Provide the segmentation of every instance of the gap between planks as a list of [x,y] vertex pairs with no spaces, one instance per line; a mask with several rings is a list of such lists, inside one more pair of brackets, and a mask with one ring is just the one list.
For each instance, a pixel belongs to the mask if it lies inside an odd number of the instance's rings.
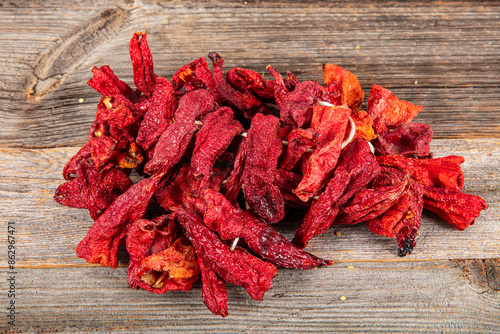
[[[456,261],[457,259],[440,259],[436,258],[420,259],[412,259],[409,258],[405,259],[379,259],[357,260],[356,259],[350,260],[333,260],[333,264],[340,263],[385,263],[408,262],[427,262],[450,261]],[[77,268],[100,267],[104,267],[99,264],[85,263],[87,264],[71,264],[53,264],[31,265],[16,265],[16,269],[44,269],[67,268]],[[128,267],[128,263],[120,263],[117,267]],[[0,265],[0,269],[7,269],[10,267],[6,266]],[[466,260],[464,259],[458,259],[460,260]],[[314,268],[313,270],[318,268]]]

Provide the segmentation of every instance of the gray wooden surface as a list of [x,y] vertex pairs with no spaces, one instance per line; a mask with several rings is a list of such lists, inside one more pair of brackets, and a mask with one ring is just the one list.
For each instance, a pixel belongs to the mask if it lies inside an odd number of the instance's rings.
[[[80,1],[74,4],[56,0],[0,2],[0,192],[0,255],[0,331],[25,332],[85,331],[122,332],[287,332],[500,333],[500,1],[391,2],[251,1]],[[395,240],[373,235],[363,226],[337,227],[310,242],[308,251],[336,261],[332,267],[309,271],[279,270],[273,286],[261,302],[253,301],[240,287],[228,286],[229,317],[222,319],[211,314],[202,303],[200,282],[188,293],[175,292],[160,296],[127,287],[125,255],[116,270],[87,264],[76,256],[75,246],[85,235],[92,222],[86,211],[61,206],[52,201],[53,190],[63,181],[61,174],[64,163],[84,144],[100,96],[86,85],[92,67],[109,64],[118,76],[129,83],[133,83],[127,43],[136,30],[147,30],[157,73],[170,78],[177,68],[213,50],[225,57],[225,70],[238,65],[264,73],[268,63],[282,71],[291,70],[302,80],[322,80],[321,65],[329,61],[355,72],[367,96],[373,82],[389,88],[399,97],[426,107],[415,120],[431,124],[435,135],[431,146],[436,156],[464,155],[465,191],[483,197],[489,206],[471,227],[460,233],[430,213],[425,213],[414,253],[404,258],[397,258]],[[7,222],[16,223],[16,328],[7,324],[8,293]],[[278,227],[288,237],[292,236],[296,223]]]

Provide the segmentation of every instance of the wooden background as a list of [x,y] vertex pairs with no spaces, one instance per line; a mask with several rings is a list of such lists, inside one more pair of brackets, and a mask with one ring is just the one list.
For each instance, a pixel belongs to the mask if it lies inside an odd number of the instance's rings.
[[[40,1],[0,1],[0,248],[0,331],[20,332],[93,331],[138,332],[305,332],[478,333],[500,333],[500,1],[411,1],[407,2],[373,1],[164,1]],[[86,211],[59,206],[51,199],[56,188],[62,181],[62,165],[84,144],[100,96],[86,85],[92,67],[109,64],[118,76],[129,83],[133,83],[127,43],[136,30],[147,30],[157,73],[170,78],[178,67],[216,50],[225,58],[225,70],[238,65],[264,73],[268,63],[282,71],[291,70],[302,80],[322,80],[322,63],[335,63],[355,73],[367,95],[373,82],[390,89],[401,98],[426,107],[415,120],[433,125],[435,136],[431,147],[437,157],[451,154],[464,155],[465,191],[483,197],[490,205],[470,228],[460,233],[430,213],[425,213],[414,253],[404,258],[397,258],[395,240],[372,235],[364,226],[338,227],[313,240],[307,250],[336,261],[332,267],[308,271],[280,269],[271,289],[260,303],[251,299],[242,288],[228,286],[230,316],[224,319],[211,315],[202,302],[199,282],[190,293],[175,292],[160,296],[127,287],[125,261],[115,270],[87,264],[75,255],[75,246],[85,235],[92,222]],[[7,222],[16,222],[16,328],[7,325],[8,288]],[[279,227],[287,237],[293,236],[294,224]]]

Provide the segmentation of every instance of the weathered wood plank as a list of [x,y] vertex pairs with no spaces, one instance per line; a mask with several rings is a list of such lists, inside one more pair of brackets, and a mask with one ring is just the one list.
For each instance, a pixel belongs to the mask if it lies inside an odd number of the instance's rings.
[[[226,70],[233,66],[241,66],[264,72],[266,65],[272,64],[282,71],[291,70],[302,80],[322,80],[322,63],[331,62],[341,65],[357,74],[367,96],[372,83],[377,83],[393,90],[399,97],[427,107],[415,120],[432,124],[437,138],[500,137],[500,117],[497,111],[500,91],[500,50],[499,19],[500,7],[498,2],[374,2],[369,4],[344,2],[299,1],[246,3],[204,1],[156,3],[118,1],[113,4],[90,1],[79,2],[78,6],[57,1],[39,6],[35,3],[21,1],[15,5],[4,4],[0,9],[0,28],[4,33],[0,39],[5,48],[0,48],[0,56],[5,78],[0,85],[0,119],[4,125],[0,137],[0,146],[48,147],[83,144],[93,117],[98,95],[85,85],[92,67],[110,64],[117,74],[127,82],[132,83],[127,43],[135,30],[147,30],[158,74],[169,77],[181,66],[211,51],[219,51],[226,59]],[[84,97],[85,103],[77,102]]]
[[[138,332],[198,333],[202,332],[223,333],[302,332],[321,333],[355,333],[368,332],[401,333],[500,333],[500,293],[495,288],[495,281],[482,273],[490,268],[500,268],[499,261],[444,261],[392,263],[340,263],[332,267],[308,271],[279,270],[272,289],[264,297],[264,301],[254,301],[240,288],[228,284],[228,301],[229,317],[222,319],[211,314],[201,301],[201,286],[198,282],[189,293],[170,292],[165,295],[156,295],[128,287],[126,268],[79,268],[19,269],[16,277],[17,290],[16,305],[18,311],[16,332],[92,331],[125,333]],[[6,310],[2,307],[0,328],[6,328]],[[0,294],[0,305],[6,305],[6,294]],[[0,290],[5,291],[7,282],[1,279]]]
[[[411,255],[402,259],[397,257],[395,240],[371,234],[364,225],[332,227],[328,232],[312,240],[307,249],[320,256],[339,261],[354,261],[375,260],[382,261],[484,258],[500,258],[500,141],[495,139],[476,139],[472,140],[433,140],[431,149],[437,157],[452,154],[465,156],[466,162],[462,165],[465,176],[465,192],[481,196],[488,202],[489,208],[483,212],[474,225],[463,231],[456,230],[431,213],[425,214],[417,239],[417,246]],[[64,207],[54,202],[52,197],[57,186],[63,182],[61,174],[63,164],[78,150],[74,148],[62,148],[30,150],[26,149],[5,148],[0,150],[0,214],[4,219],[0,228],[6,231],[5,224],[9,221],[15,221],[17,228],[19,241],[22,246],[19,250],[18,261],[20,266],[37,267],[68,265],[85,265],[84,261],[76,257],[75,248],[77,244],[86,234],[92,223],[86,210]],[[292,237],[298,223],[289,223],[278,227],[288,238]],[[127,261],[126,257],[122,257],[122,261]]]

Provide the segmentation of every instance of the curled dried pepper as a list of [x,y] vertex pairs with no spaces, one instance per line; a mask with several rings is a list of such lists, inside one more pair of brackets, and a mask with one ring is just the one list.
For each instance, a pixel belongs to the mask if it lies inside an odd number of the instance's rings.
[[119,80],[109,66],[105,65],[99,68],[95,67],[92,69],[93,77],[86,83],[91,87],[105,97],[111,97],[119,103],[123,103],[128,108],[132,110],[136,110],[135,102],[138,102],[139,97],[133,89],[123,81]]
[[224,76],[222,67],[223,65],[224,59],[214,52],[210,52],[209,57],[213,63],[213,77],[215,81],[215,85],[218,95],[223,102],[228,104],[241,114],[247,120],[251,120],[256,113],[271,114],[271,112],[267,106],[262,102],[258,100],[255,96],[242,93],[232,87],[226,80]]
[[[188,64],[181,67],[172,77],[171,81],[177,97],[179,99],[184,95],[198,89],[205,89],[211,92],[213,94],[218,94],[215,87],[215,82],[212,76],[212,74],[204,57],[200,57],[200,58]],[[220,99],[218,95],[214,97],[216,101]]]
[[248,69],[244,69],[239,67],[235,67],[228,71],[227,76],[227,81],[237,89],[241,92],[247,94],[255,94],[259,98],[264,101],[274,101],[274,86],[270,83],[262,78],[260,74],[252,70]]
[[86,161],[81,161],[76,171],[77,177],[59,186],[56,191],[53,199],[60,204],[78,208],[88,208],[91,218],[96,220],[100,215],[104,211],[111,205],[116,198],[132,186],[132,182],[126,173],[115,167],[111,166],[99,172],[94,165]]
[[219,239],[215,233],[203,225],[201,217],[185,210],[179,210],[175,212],[176,221],[181,225],[184,230],[186,236],[191,242],[196,251],[197,255],[203,259],[205,265],[207,265],[225,281],[229,283],[244,287],[249,295],[256,300],[262,300],[264,293],[268,290],[272,288],[272,280],[277,272],[276,267],[253,256],[242,249],[232,250]]
[[273,173],[277,166],[282,150],[282,143],[278,135],[279,121],[276,117],[269,115],[265,116],[261,114],[257,114],[253,119],[246,138],[246,156],[242,179],[244,188],[245,199],[249,206],[250,211],[260,220],[270,223],[276,223],[282,219],[284,215],[284,201],[280,191],[273,181],[274,177]]
[[318,133],[317,144],[310,156],[302,163],[303,178],[294,192],[302,201],[306,202],[312,197],[317,195],[326,184],[333,171],[340,153],[341,147],[346,130],[351,110],[346,106],[317,106],[313,108],[313,115],[310,128]]
[[346,103],[355,115],[359,111],[364,97],[364,93],[360,85],[356,76],[351,72],[333,64],[323,64],[324,80],[326,85],[333,84],[343,98],[341,104]]
[[151,97],[155,89],[156,79],[156,74],[154,73],[152,56],[148,45],[146,32],[136,32],[130,42],[129,49],[133,68],[134,78],[134,83],[138,90],[147,96],[148,98]]
[[292,129],[300,127],[310,122],[312,115],[312,107],[317,105],[320,93],[320,87],[317,83],[311,81],[295,84],[291,92],[287,87],[284,80],[279,72],[275,68],[268,66],[267,68],[271,75],[273,75],[276,81],[275,92],[275,100],[280,110],[280,119],[284,126]]
[[133,185],[124,193],[115,199],[115,200],[99,217],[91,227],[86,236],[78,245],[76,249],[78,256],[90,263],[99,263],[104,266],[108,266],[112,268],[116,268],[118,263],[117,254],[119,246],[126,236],[131,223],[141,218],[145,213],[151,198],[163,174],[159,174],[154,177],[144,179]]
[[300,269],[310,269],[322,266],[331,265],[331,261],[321,259],[298,248],[291,243],[271,226],[253,217],[248,211],[244,211],[233,205],[221,194],[210,190],[205,190],[204,194],[203,223],[212,230],[216,231],[223,240],[229,240],[240,237],[244,239],[249,248],[264,259],[278,266]]
[[421,159],[407,158],[395,155],[389,156],[378,156],[377,161],[380,165],[396,167],[409,174],[414,179],[427,186],[434,186],[457,191],[461,191],[464,184],[464,176],[460,166],[465,160],[463,157],[450,155],[446,157],[431,159]]
[[389,130],[397,127],[412,120],[423,108],[423,106],[418,106],[406,101],[400,100],[390,91],[379,85],[372,85],[369,97],[367,103],[367,111],[373,121],[373,127],[377,135],[386,133]]

